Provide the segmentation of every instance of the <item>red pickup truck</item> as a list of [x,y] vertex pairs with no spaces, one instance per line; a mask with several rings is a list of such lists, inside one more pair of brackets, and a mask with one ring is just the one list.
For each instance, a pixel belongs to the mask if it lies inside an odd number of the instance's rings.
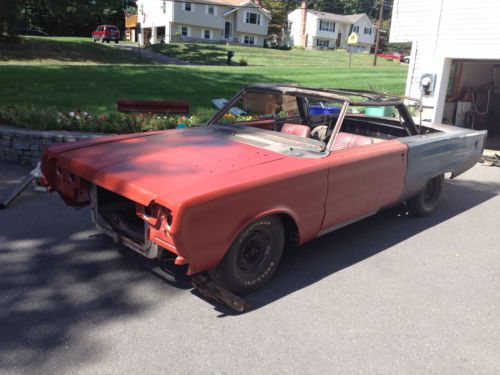
[[100,25],[91,35],[94,42],[99,41],[102,43],[107,42],[113,41],[116,43],[118,43],[121,37],[120,31],[117,26],[111,25]]

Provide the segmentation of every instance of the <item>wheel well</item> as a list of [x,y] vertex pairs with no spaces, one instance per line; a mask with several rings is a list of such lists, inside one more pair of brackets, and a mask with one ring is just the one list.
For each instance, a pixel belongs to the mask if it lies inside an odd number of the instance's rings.
[[299,233],[297,225],[294,219],[289,215],[285,213],[280,213],[275,216],[279,217],[283,224],[285,232],[285,249],[292,248],[297,246],[299,242]]

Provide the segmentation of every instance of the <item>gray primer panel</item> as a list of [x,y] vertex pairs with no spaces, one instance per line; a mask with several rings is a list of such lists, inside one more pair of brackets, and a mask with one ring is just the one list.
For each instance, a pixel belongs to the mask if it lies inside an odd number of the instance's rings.
[[457,176],[469,169],[476,164],[482,154],[487,133],[486,131],[478,131],[450,126],[434,124],[429,126],[439,131],[439,132],[400,138],[399,140],[408,146],[408,165],[407,174],[405,178],[405,186],[402,195],[401,200],[406,200],[417,194],[424,186],[429,179],[444,173],[452,172],[452,178]]

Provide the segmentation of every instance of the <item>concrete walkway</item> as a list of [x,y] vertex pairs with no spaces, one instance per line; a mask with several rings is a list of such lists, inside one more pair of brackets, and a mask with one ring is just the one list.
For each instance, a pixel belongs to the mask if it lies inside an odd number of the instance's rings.
[[[160,63],[172,65],[195,65],[179,60],[172,57],[153,52],[150,49],[141,47],[140,50],[141,55]],[[120,43],[118,44],[110,44],[110,47],[128,51],[132,52],[139,55],[139,50],[138,46],[134,44],[124,43]]]

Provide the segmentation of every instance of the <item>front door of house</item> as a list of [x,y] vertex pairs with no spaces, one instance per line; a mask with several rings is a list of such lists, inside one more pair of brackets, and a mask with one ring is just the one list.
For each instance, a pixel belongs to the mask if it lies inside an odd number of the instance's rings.
[[341,44],[341,40],[342,34],[339,32],[337,36],[336,44],[336,48],[340,48]]
[[225,21],[225,25],[224,34],[225,39],[232,39],[232,22],[230,21]]

